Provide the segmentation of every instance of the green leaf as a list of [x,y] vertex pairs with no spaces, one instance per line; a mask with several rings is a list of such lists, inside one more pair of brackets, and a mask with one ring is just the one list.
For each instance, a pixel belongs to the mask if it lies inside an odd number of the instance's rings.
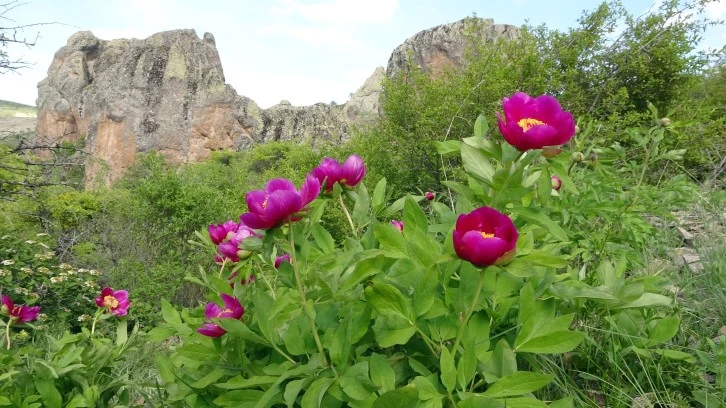
[[219,357],[216,351],[200,344],[189,343],[182,346],[177,349],[178,353],[187,358],[200,362],[216,362]]
[[374,213],[378,213],[383,207],[385,203],[387,182],[386,178],[384,176],[377,184],[374,190],[372,198],[372,206]]
[[330,386],[335,380],[335,378],[320,378],[312,383],[305,393],[301,401],[301,408],[319,408],[322,400],[326,392]]
[[388,269],[393,262],[392,260],[383,256],[378,256],[376,257],[363,259],[356,264],[351,273],[344,274],[341,278],[340,292],[346,292],[355,287],[366,279]]
[[380,394],[393,390],[395,387],[395,372],[384,356],[376,353],[372,353],[369,359],[370,375],[371,380],[380,388]]
[[676,350],[668,349],[655,349],[654,352],[663,356],[669,359],[679,361],[688,361],[695,362],[696,360],[694,356],[688,353]]
[[250,251],[255,251],[260,250],[263,246],[263,240],[260,238],[253,236],[246,238],[241,242],[241,249],[247,250]]
[[376,238],[380,243],[382,248],[388,253],[393,252],[404,256],[408,255],[408,248],[406,240],[401,232],[389,223],[384,224],[376,224],[374,228],[374,234]]
[[[488,377],[494,380],[499,379],[511,375],[517,371],[517,367],[516,356],[505,339],[500,339],[497,343],[491,356],[491,359],[487,368],[488,373],[492,376]],[[487,382],[494,382],[488,379]]]
[[215,382],[221,378],[226,375],[226,371],[218,368],[213,370],[206,375],[190,385],[192,386],[190,387],[200,389],[205,388]]
[[269,345],[270,343],[264,338],[255,333],[240,320],[232,319],[218,319],[216,323],[230,334],[230,335],[244,339],[244,340],[263,345]]
[[379,314],[388,316],[393,315],[398,315],[410,321],[412,320],[411,311],[409,304],[409,300],[394,286],[381,282],[375,281],[365,289],[365,296],[367,300],[376,310]]
[[383,348],[406,344],[415,333],[416,330],[412,323],[400,317],[395,317],[379,316],[373,326],[373,331],[375,335],[378,345]]
[[680,324],[680,319],[676,316],[671,316],[660,320],[656,323],[654,328],[651,330],[649,338],[652,341],[656,343],[664,343],[670,340],[675,336],[678,331]]
[[120,319],[117,324],[116,331],[116,340],[115,344],[118,346],[125,344],[128,339],[128,334],[127,319]]
[[419,400],[418,395],[418,391],[414,385],[410,384],[409,385],[384,393],[374,403],[372,408],[404,408],[415,407]]
[[437,389],[435,385],[430,382],[428,378],[421,376],[415,377],[412,383],[417,387],[419,400],[424,401],[436,398],[441,398],[442,396]]
[[367,189],[363,183],[358,185],[357,194],[357,199],[356,199],[352,215],[352,217],[358,229],[370,222],[370,218],[369,211],[371,205],[369,195]]
[[551,402],[549,405],[550,408],[572,408],[573,406],[573,401],[574,401],[572,397],[567,397]]
[[460,151],[460,141],[456,140],[449,140],[445,141],[435,141],[433,142],[438,154],[445,156],[447,155],[458,154]]
[[273,384],[279,378],[276,376],[254,376],[249,378],[245,378],[241,376],[236,376],[227,381],[227,382],[215,384],[215,386],[220,388],[227,389],[240,389],[256,387],[262,385]]
[[165,340],[176,333],[176,330],[170,327],[161,326],[157,326],[151,330],[146,335],[149,341],[154,342],[160,342]]
[[322,250],[324,254],[328,254],[332,253],[335,249],[335,243],[333,238],[329,232],[320,224],[315,224],[312,228],[312,234],[315,241],[318,247]]
[[467,144],[461,144],[461,155],[464,167],[467,173],[473,177],[488,184],[490,184],[494,174],[495,170],[488,157],[478,149]]
[[500,379],[490,387],[482,394],[485,396],[499,398],[520,395],[535,391],[545,386],[550,383],[554,376],[550,375],[530,372],[520,371],[507,376]]
[[[477,368],[477,355],[476,338],[474,337],[464,335],[462,344],[464,348],[464,352],[458,361],[457,370],[457,378],[459,386],[463,389],[465,389],[474,376]],[[470,331],[473,325],[469,324],[466,329],[466,331]]]
[[672,303],[672,298],[663,295],[652,293],[644,293],[641,297],[634,301],[612,307],[614,309],[637,308],[664,307],[669,307]]
[[584,339],[584,333],[580,332],[563,330],[565,331],[556,331],[537,337],[532,338],[526,341],[518,347],[515,351],[520,352],[524,352],[540,354],[548,354],[563,353],[571,351]]
[[441,351],[440,360],[441,376],[442,384],[446,387],[447,391],[451,392],[455,388],[457,379],[457,373],[453,356],[446,347],[443,347]]
[[487,134],[489,127],[486,118],[482,113],[477,118],[474,125],[474,136],[479,138],[483,138]]
[[368,399],[376,389],[376,385],[369,379],[368,374],[369,369],[368,362],[364,361],[350,367],[340,376],[339,381],[340,386],[345,394],[349,397],[355,400],[362,401]]
[[264,393],[258,390],[237,390],[233,391],[230,391],[223,394],[216,398],[213,402],[219,406],[228,407],[252,407],[260,399],[261,399]]
[[11,400],[6,397],[2,396],[0,396],[0,406],[3,406],[12,405],[12,404]]
[[428,229],[428,223],[427,218],[417,201],[412,198],[409,194],[405,200],[403,217],[404,225],[404,232],[412,228],[417,228],[426,233]]
[[546,230],[557,239],[564,242],[569,241],[567,234],[563,229],[540,210],[529,207],[516,207],[511,209],[512,212],[527,221],[535,224],[545,229]]
[[173,306],[166,300],[162,298],[161,302],[162,308],[162,317],[164,321],[174,326],[179,326],[183,325],[179,312],[175,310]]
[[47,380],[41,379],[35,379],[34,382],[37,390],[41,397],[45,407],[52,408],[62,408],[62,397],[61,395],[53,383]]

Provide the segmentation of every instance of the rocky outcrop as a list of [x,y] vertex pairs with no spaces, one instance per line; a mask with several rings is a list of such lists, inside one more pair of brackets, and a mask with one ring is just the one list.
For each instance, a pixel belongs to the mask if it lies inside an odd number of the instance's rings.
[[453,23],[440,25],[420,32],[411,37],[393,51],[389,59],[386,71],[389,77],[393,77],[410,69],[409,60],[418,68],[429,74],[436,75],[447,67],[458,67],[463,65],[468,39],[479,38],[487,42],[493,41],[500,38],[507,39],[513,39],[519,36],[520,31],[518,27],[504,24],[494,24],[493,19],[467,18]]
[[375,122],[381,113],[379,101],[384,78],[408,69],[408,57],[423,70],[435,74],[446,65],[462,65],[467,35],[477,35],[488,41],[498,37],[512,38],[518,34],[517,27],[493,24],[491,20],[467,19],[426,30],[410,38],[395,50],[389,59],[387,72],[380,66],[352,96],[349,102],[341,106],[322,104],[300,107],[285,101],[268,109],[262,109],[251,99],[238,95],[233,86],[227,85],[213,35],[206,33],[200,39],[193,30],[177,30],[159,33],[142,40],[135,39],[101,40],[88,31],[75,33],[56,54],[45,79],[38,84],[38,116],[36,134],[47,141],[74,140],[84,137],[89,154],[86,166],[87,185],[114,182],[133,163],[138,152],[158,151],[173,163],[195,162],[209,157],[216,150],[249,148],[252,144],[281,140],[307,140],[315,144],[321,142],[339,142],[347,140],[349,125],[367,125]]
[[386,73],[384,67],[377,67],[374,72],[364,83],[351,97],[349,101],[344,105],[343,112],[349,121],[358,125],[363,125],[372,123],[376,121],[380,114],[380,95],[383,89],[383,82],[386,77]]

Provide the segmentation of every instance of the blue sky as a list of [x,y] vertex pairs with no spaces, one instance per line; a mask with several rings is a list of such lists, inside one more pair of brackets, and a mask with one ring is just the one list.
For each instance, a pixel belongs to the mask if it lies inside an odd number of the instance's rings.
[[[55,53],[75,31],[89,30],[102,39],[125,38],[145,38],[156,32],[182,28],[194,28],[200,37],[207,31],[214,34],[227,80],[240,94],[250,97],[264,109],[286,98],[295,106],[334,101],[342,104],[378,66],[385,66],[392,50],[407,38],[424,29],[473,15],[493,19],[497,23],[520,25],[527,20],[534,25],[546,23],[549,27],[563,29],[574,25],[584,9],[593,9],[600,2],[592,0],[509,0],[505,2],[490,0],[249,0],[129,0],[121,1],[99,0],[29,0],[27,4],[12,11],[10,15],[19,24],[55,22],[60,24],[37,26],[25,31],[26,37],[33,38],[39,33],[37,44],[34,48],[9,47],[10,56],[21,57],[35,65],[17,74],[0,75],[0,98],[34,105],[37,94],[36,84],[43,79]],[[704,44],[713,47],[721,47],[726,41],[726,30],[722,27],[708,32]],[[635,14],[643,13],[651,7],[654,0],[623,0],[625,6]],[[710,17],[726,18],[726,0],[709,8]]]

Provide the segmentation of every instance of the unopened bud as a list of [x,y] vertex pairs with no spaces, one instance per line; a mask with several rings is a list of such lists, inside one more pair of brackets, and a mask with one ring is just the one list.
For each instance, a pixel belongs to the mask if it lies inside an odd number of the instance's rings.
[[599,157],[596,153],[595,154],[594,152],[589,155],[589,159],[590,161],[592,166],[594,166],[597,164]]
[[563,149],[559,146],[546,146],[542,148],[542,153],[544,157],[549,158],[555,157],[561,153]]
[[427,191],[425,194],[425,198],[429,201],[433,201],[435,198],[435,194],[433,192]]
[[552,187],[555,191],[559,191],[562,185],[562,181],[561,180],[558,176],[554,175],[551,178],[551,183]]
[[659,119],[659,124],[664,127],[668,127],[671,126],[672,123],[670,119],[666,117]]
[[583,153],[581,152],[576,152],[572,154],[572,161],[576,163],[579,163],[585,160],[585,157]]

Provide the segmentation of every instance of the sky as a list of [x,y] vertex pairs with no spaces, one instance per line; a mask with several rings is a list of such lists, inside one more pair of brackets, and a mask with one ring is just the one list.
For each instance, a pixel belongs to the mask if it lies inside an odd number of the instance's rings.
[[[145,38],[157,32],[192,27],[200,38],[206,31],[214,34],[227,82],[240,94],[252,98],[264,109],[286,99],[294,105],[308,105],[320,102],[344,103],[379,66],[385,66],[393,49],[421,30],[462,19],[473,14],[505,24],[521,25],[527,22],[533,25],[546,24],[549,28],[564,29],[575,26],[577,17],[600,4],[598,0],[373,0],[62,0],[17,0],[23,4],[6,14],[16,24],[55,23],[27,28],[21,35],[31,40],[37,38],[35,47],[9,46],[7,50],[12,58],[21,58],[33,65],[15,74],[0,75],[0,99],[34,105],[37,94],[36,84],[43,79],[56,51],[77,31],[90,30],[100,39]],[[722,47],[726,42],[726,28],[719,26],[706,33],[702,47]],[[653,0],[623,0],[624,5],[634,14],[641,14],[653,6]],[[726,0],[722,0],[708,8],[709,17],[726,19]]]

